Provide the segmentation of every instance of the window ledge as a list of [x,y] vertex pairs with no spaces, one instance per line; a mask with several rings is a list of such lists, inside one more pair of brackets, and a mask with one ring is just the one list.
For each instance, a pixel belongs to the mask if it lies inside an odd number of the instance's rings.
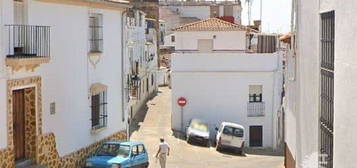
[[91,130],[91,134],[99,134],[97,133],[101,132],[107,128],[108,127],[101,127],[103,128],[93,129]]
[[89,52],[88,55],[91,56],[101,56],[102,54],[102,52],[100,51],[94,51],[96,52],[92,51],[94,52]]

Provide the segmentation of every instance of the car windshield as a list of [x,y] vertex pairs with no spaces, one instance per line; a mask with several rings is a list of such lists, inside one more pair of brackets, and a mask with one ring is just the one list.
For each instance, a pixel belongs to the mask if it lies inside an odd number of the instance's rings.
[[98,150],[96,154],[96,156],[114,156],[112,157],[119,156],[125,158],[129,156],[130,147],[118,144],[103,144]]
[[225,126],[223,130],[223,134],[230,135],[238,137],[243,137],[244,133],[243,129],[239,128],[229,127],[231,126]]
[[194,120],[191,124],[191,129],[192,127],[195,131],[196,130],[204,132],[207,132],[208,131],[208,127],[207,124],[195,121]]

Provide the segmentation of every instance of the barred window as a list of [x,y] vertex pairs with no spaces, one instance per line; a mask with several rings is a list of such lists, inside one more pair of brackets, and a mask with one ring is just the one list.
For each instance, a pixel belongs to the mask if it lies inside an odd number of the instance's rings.
[[92,117],[91,122],[92,120],[92,130],[94,130],[102,128],[107,126],[107,95],[106,91],[105,91],[98,94],[92,95],[91,100]]
[[335,15],[333,10],[332,12],[322,13],[321,16],[321,39],[320,43],[321,49],[321,63],[320,68],[321,72],[320,85],[320,116],[319,145],[320,150],[319,167],[322,168],[333,168],[333,152],[334,124],[334,58],[334,51],[335,19]]
[[99,53],[103,52],[103,14],[93,13],[89,15],[89,30],[90,36],[89,40],[90,44],[90,53]]

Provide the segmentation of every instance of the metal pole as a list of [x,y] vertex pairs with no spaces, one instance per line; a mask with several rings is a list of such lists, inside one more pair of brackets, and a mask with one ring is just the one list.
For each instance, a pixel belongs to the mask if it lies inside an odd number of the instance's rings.
[[183,107],[181,107],[181,132],[184,133],[184,127],[183,124],[184,126],[183,121]]

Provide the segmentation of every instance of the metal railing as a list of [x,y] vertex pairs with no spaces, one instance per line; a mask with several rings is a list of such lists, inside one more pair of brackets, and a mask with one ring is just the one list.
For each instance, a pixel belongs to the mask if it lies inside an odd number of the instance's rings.
[[8,42],[8,47],[7,58],[24,58],[45,57],[50,57],[50,26],[24,25],[5,25],[6,27]]
[[248,102],[247,105],[247,109],[248,117],[260,117],[265,115],[265,102]]

